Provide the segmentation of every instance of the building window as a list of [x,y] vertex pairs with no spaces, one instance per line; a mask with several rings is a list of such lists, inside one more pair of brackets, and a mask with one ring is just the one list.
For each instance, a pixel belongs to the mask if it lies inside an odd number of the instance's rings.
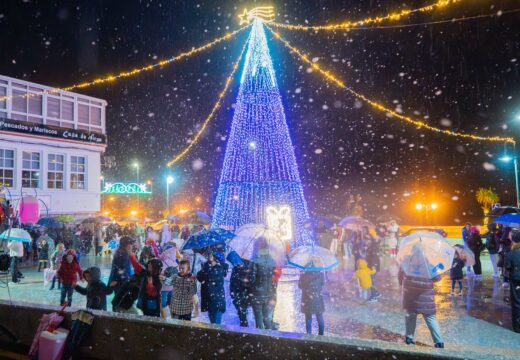
[[14,187],[14,150],[0,149],[0,186]]
[[71,156],[71,189],[85,189],[85,181],[86,165],[86,161],[85,157],[79,156]]
[[64,156],[56,154],[48,154],[48,163],[47,184],[48,189],[64,189]]
[[27,188],[39,188],[40,184],[40,152],[30,152],[24,151],[22,161],[22,187]]

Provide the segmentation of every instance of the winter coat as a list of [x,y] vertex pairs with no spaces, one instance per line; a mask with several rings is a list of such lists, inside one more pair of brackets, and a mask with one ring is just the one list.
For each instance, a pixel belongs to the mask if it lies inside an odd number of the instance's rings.
[[463,228],[462,229],[462,238],[464,242],[464,243],[467,247],[468,241],[469,243],[470,234],[470,230],[465,227]]
[[368,267],[373,268],[375,268],[377,272],[378,271],[380,270],[380,246],[381,244],[379,240],[374,240],[370,241],[367,248],[367,252],[366,261],[368,265]]
[[482,239],[479,233],[472,233],[469,238],[467,245],[471,251],[476,254],[481,252],[482,247],[483,243],[482,244]]
[[49,244],[47,243],[43,245],[42,245],[38,248],[39,252],[38,257],[39,260],[44,260],[48,261],[49,259]]
[[245,264],[241,265],[235,266],[232,271],[230,282],[230,294],[232,298],[235,305],[241,307],[247,307],[251,304],[252,296],[253,296],[252,289],[253,285],[252,280],[252,264],[246,260],[243,260]]
[[[63,285],[75,285],[77,281],[77,278],[83,279],[83,273],[76,256],[76,251],[69,249],[64,254],[60,265],[57,271],[57,276],[61,281]],[[66,259],[67,255],[72,255],[73,259],[70,264]]]
[[87,303],[86,305],[87,309],[100,310],[107,311],[107,303],[106,299],[107,295],[112,294],[113,288],[106,286],[101,280],[101,270],[97,267],[90,267],[83,273],[88,272],[90,275],[91,279],[87,287],[84,287],[77,285],[74,287],[77,292],[87,297]]
[[50,258],[50,262],[53,269],[57,270],[59,267],[63,259],[63,255],[65,254],[65,251],[60,251],[57,249],[55,250],[54,250]]
[[399,276],[402,281],[402,303],[403,309],[410,313],[414,313],[426,315],[436,315],[436,310],[434,298],[435,293],[434,290],[433,281],[429,279],[406,275],[400,270]]
[[510,280],[516,282],[520,282],[520,243],[517,243],[512,246],[512,249],[507,255],[505,263],[505,266],[509,273]]
[[276,265],[273,259],[267,254],[258,255],[252,267],[251,278],[253,285],[253,301],[262,302],[274,298],[276,294],[276,285],[273,278],[276,272]]
[[452,267],[450,270],[450,279],[453,280],[462,280],[463,278],[463,269],[465,265],[465,263],[462,259],[458,258],[454,258],[453,262]]
[[496,231],[494,228],[490,228],[486,238],[486,247],[488,250],[490,255],[491,254],[497,254],[499,250],[500,242],[499,244],[499,239],[497,235]]
[[166,243],[172,240],[172,236],[171,232],[167,223],[166,223],[162,225],[161,240],[161,246],[165,246]]
[[302,291],[301,304],[301,312],[305,314],[319,314],[323,313],[325,309],[324,304],[322,293],[322,289],[324,285],[324,274],[321,272],[304,272],[300,277],[298,285]]
[[162,275],[167,277],[167,279],[163,282],[162,291],[172,291],[171,278],[177,272],[178,268],[177,259],[177,251],[176,247],[171,247],[163,252],[159,257],[163,264],[162,271]]
[[159,317],[161,312],[161,291],[162,285],[159,276],[152,276],[152,281],[151,286],[147,279],[151,276],[146,268],[142,267],[137,259],[134,255],[129,258],[137,278],[137,283],[139,286],[139,291],[137,307],[142,310],[144,315]]
[[358,270],[354,273],[353,278],[353,279],[357,279],[359,280],[359,284],[362,289],[370,289],[372,286],[372,281],[371,276],[375,274],[377,270],[373,269],[370,269],[367,264],[367,263],[364,259],[360,259],[359,261],[358,259]]
[[23,257],[24,253],[24,247],[22,242],[16,241],[10,241],[8,242],[9,256],[12,257]]
[[224,286],[224,279],[228,270],[228,264],[224,263],[224,264],[217,263],[216,265],[210,265],[209,261],[203,265],[201,270],[197,274],[198,281],[201,282],[201,312],[226,312],[226,302]]
[[115,253],[114,257],[112,262],[111,271],[108,282],[116,281],[118,283],[114,289],[115,293],[118,294],[124,284],[129,280],[133,273],[133,272],[128,253],[122,249],[118,249]]
[[172,296],[170,305],[170,309],[173,314],[178,315],[187,315],[192,313],[193,305],[193,296],[197,294],[197,280],[191,273],[185,276],[182,276],[178,273],[173,276],[172,283]]

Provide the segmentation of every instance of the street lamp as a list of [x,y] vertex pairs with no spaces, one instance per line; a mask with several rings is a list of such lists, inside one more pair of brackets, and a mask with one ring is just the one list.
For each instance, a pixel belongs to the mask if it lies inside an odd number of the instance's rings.
[[169,194],[169,186],[174,182],[174,178],[171,176],[167,176],[166,180],[167,186],[167,194],[166,198],[167,202],[167,209],[168,213],[170,209],[170,202],[169,204],[170,199]]
[[418,210],[422,210],[423,208],[423,204],[419,203],[418,202],[415,206],[416,209]]
[[436,203],[432,203],[430,206],[432,210],[436,210],[438,207],[438,205]]
[[513,161],[515,179],[516,201],[517,207],[520,207],[520,200],[519,185],[518,168],[517,159],[516,148],[516,144],[514,144],[513,147],[513,155],[512,157],[506,154],[503,155],[499,160],[504,162],[508,162]]

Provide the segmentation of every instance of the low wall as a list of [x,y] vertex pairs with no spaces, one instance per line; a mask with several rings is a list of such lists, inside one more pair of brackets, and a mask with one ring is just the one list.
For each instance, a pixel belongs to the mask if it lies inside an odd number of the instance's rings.
[[[80,358],[101,359],[216,359],[347,359],[352,358],[389,359],[487,359],[488,357],[477,354],[460,353],[455,351],[424,348],[406,347],[402,344],[396,344],[374,340],[347,339],[332,337],[322,337],[274,331],[270,332],[235,327],[217,326],[207,324],[174,320],[153,319],[146,317],[130,317],[118,314],[94,311],[96,316],[90,334],[85,340],[79,352]],[[58,311],[57,307],[0,301],[0,325],[5,326],[20,339],[23,345],[29,346],[42,314]],[[0,348],[7,347],[14,343],[0,332]],[[70,309],[62,326],[69,328],[70,324]]]

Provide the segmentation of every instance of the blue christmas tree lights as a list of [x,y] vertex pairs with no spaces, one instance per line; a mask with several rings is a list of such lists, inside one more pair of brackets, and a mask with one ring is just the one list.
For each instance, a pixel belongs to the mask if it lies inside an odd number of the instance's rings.
[[266,212],[269,207],[271,213],[277,209],[290,209],[291,241],[293,247],[308,243],[309,239],[305,235],[303,224],[309,217],[294,152],[288,129],[262,22],[257,19],[253,22],[230,134],[227,145],[214,211],[213,226],[235,229],[244,224],[253,223],[267,223]]

